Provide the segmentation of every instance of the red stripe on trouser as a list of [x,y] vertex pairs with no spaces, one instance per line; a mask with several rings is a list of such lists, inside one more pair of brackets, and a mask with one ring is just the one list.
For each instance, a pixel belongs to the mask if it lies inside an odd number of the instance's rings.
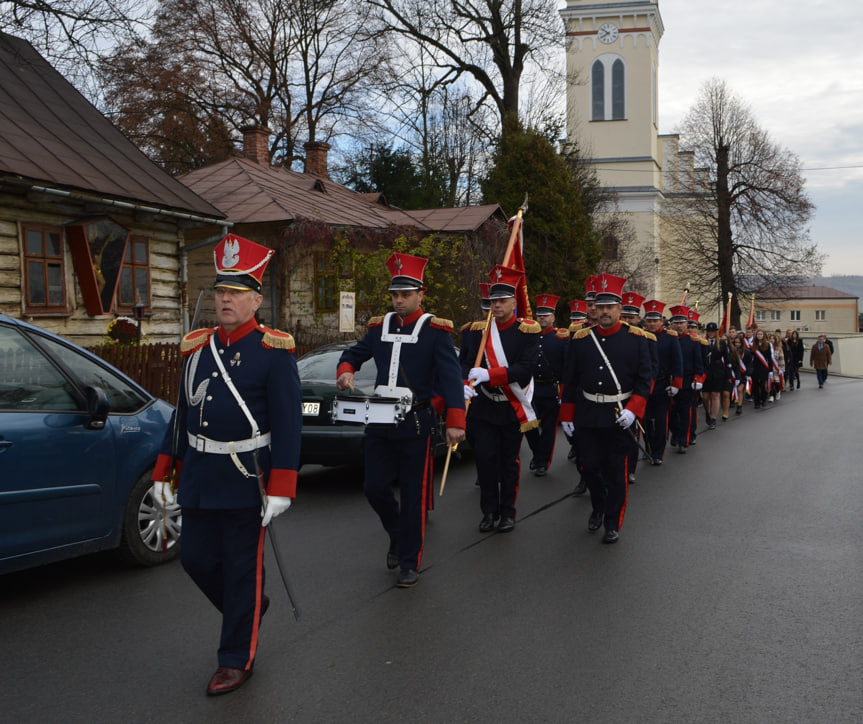
[[621,529],[625,513],[628,496],[628,479],[629,475],[628,471],[629,467],[629,462],[628,458],[625,458],[624,465],[624,497],[617,523],[617,530]]
[[427,514],[427,507],[428,495],[433,478],[433,459],[430,453],[430,437],[427,439],[426,454],[422,484],[422,491],[421,498],[422,502],[421,525],[421,543],[417,558],[417,571],[420,567],[424,547],[425,533]]
[[256,560],[255,603],[254,615],[251,639],[250,644],[249,657],[245,669],[250,670],[254,662],[258,643],[258,638],[260,622],[263,591],[263,553],[266,528],[261,527]]

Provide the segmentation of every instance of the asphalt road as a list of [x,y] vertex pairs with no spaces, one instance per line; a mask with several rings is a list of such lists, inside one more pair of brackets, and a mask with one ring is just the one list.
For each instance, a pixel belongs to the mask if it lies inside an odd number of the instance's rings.
[[[275,523],[303,614],[295,623],[272,565],[268,587],[273,603],[265,620],[254,679],[230,696],[207,698],[203,689],[216,664],[219,617],[176,564],[149,570],[129,570],[103,554],[0,578],[0,644],[3,656],[0,719],[11,722],[853,722],[863,721],[863,492],[860,423],[863,381],[831,377],[823,391],[805,374],[802,387],[761,412],[747,405],[743,415],[702,434],[687,455],[669,454],[662,468],[639,467],[618,545],[608,546],[586,531],[590,501],[569,496],[578,477],[561,444],[547,478],[523,474],[514,533],[482,535],[472,457],[457,462],[430,518],[420,582],[414,589],[395,589],[395,573],[385,570],[386,537],[361,493],[360,475],[351,469],[304,469],[296,505]],[[523,470],[530,456],[524,444]]]

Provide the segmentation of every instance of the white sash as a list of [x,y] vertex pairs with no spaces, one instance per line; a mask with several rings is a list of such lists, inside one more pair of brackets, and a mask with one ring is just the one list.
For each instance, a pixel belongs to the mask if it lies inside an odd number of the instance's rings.
[[[534,385],[533,377],[526,388],[522,388],[516,381],[501,386],[502,391],[516,412],[522,432],[537,426],[538,420],[531,404],[533,395]],[[489,367],[508,367],[508,361],[500,337],[496,322],[493,322],[490,327],[490,343],[486,348],[486,357]]]
[[408,387],[397,387],[397,382],[401,349],[402,344],[415,344],[418,340],[421,329],[425,322],[434,315],[427,313],[422,314],[415,324],[413,330],[410,334],[394,333],[389,332],[390,322],[396,312],[388,312],[384,318],[382,328],[381,341],[392,344],[391,356],[386,385],[378,385],[375,389],[375,394],[387,397],[400,398],[413,398],[413,391]]

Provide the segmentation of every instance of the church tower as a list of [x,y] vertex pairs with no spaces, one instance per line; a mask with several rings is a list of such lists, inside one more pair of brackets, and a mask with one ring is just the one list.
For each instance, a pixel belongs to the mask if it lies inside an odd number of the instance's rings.
[[663,184],[663,152],[669,150],[676,155],[676,137],[660,137],[658,130],[658,48],[664,29],[657,2],[634,0],[627,2],[599,2],[588,0],[567,0],[567,6],[560,11],[564,22],[567,42],[567,140],[578,145],[584,158],[595,167],[600,183],[616,192],[619,210],[627,215],[635,231],[637,253],[652,262],[640,265],[639,291],[647,296],[662,294],[660,275],[660,206]]

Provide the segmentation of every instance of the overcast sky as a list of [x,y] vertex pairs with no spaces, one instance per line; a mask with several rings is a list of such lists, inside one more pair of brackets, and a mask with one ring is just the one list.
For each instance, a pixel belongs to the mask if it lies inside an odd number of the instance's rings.
[[694,102],[703,83],[714,76],[725,80],[731,90],[750,106],[758,123],[781,145],[796,154],[802,162],[808,195],[817,207],[811,225],[811,238],[827,256],[823,274],[863,274],[863,225],[859,217],[863,204],[863,44],[860,40],[863,16],[858,3],[820,0],[726,0],[722,3],[709,3],[698,0],[658,0],[665,31],[659,47],[660,111],[660,133],[673,132]]

